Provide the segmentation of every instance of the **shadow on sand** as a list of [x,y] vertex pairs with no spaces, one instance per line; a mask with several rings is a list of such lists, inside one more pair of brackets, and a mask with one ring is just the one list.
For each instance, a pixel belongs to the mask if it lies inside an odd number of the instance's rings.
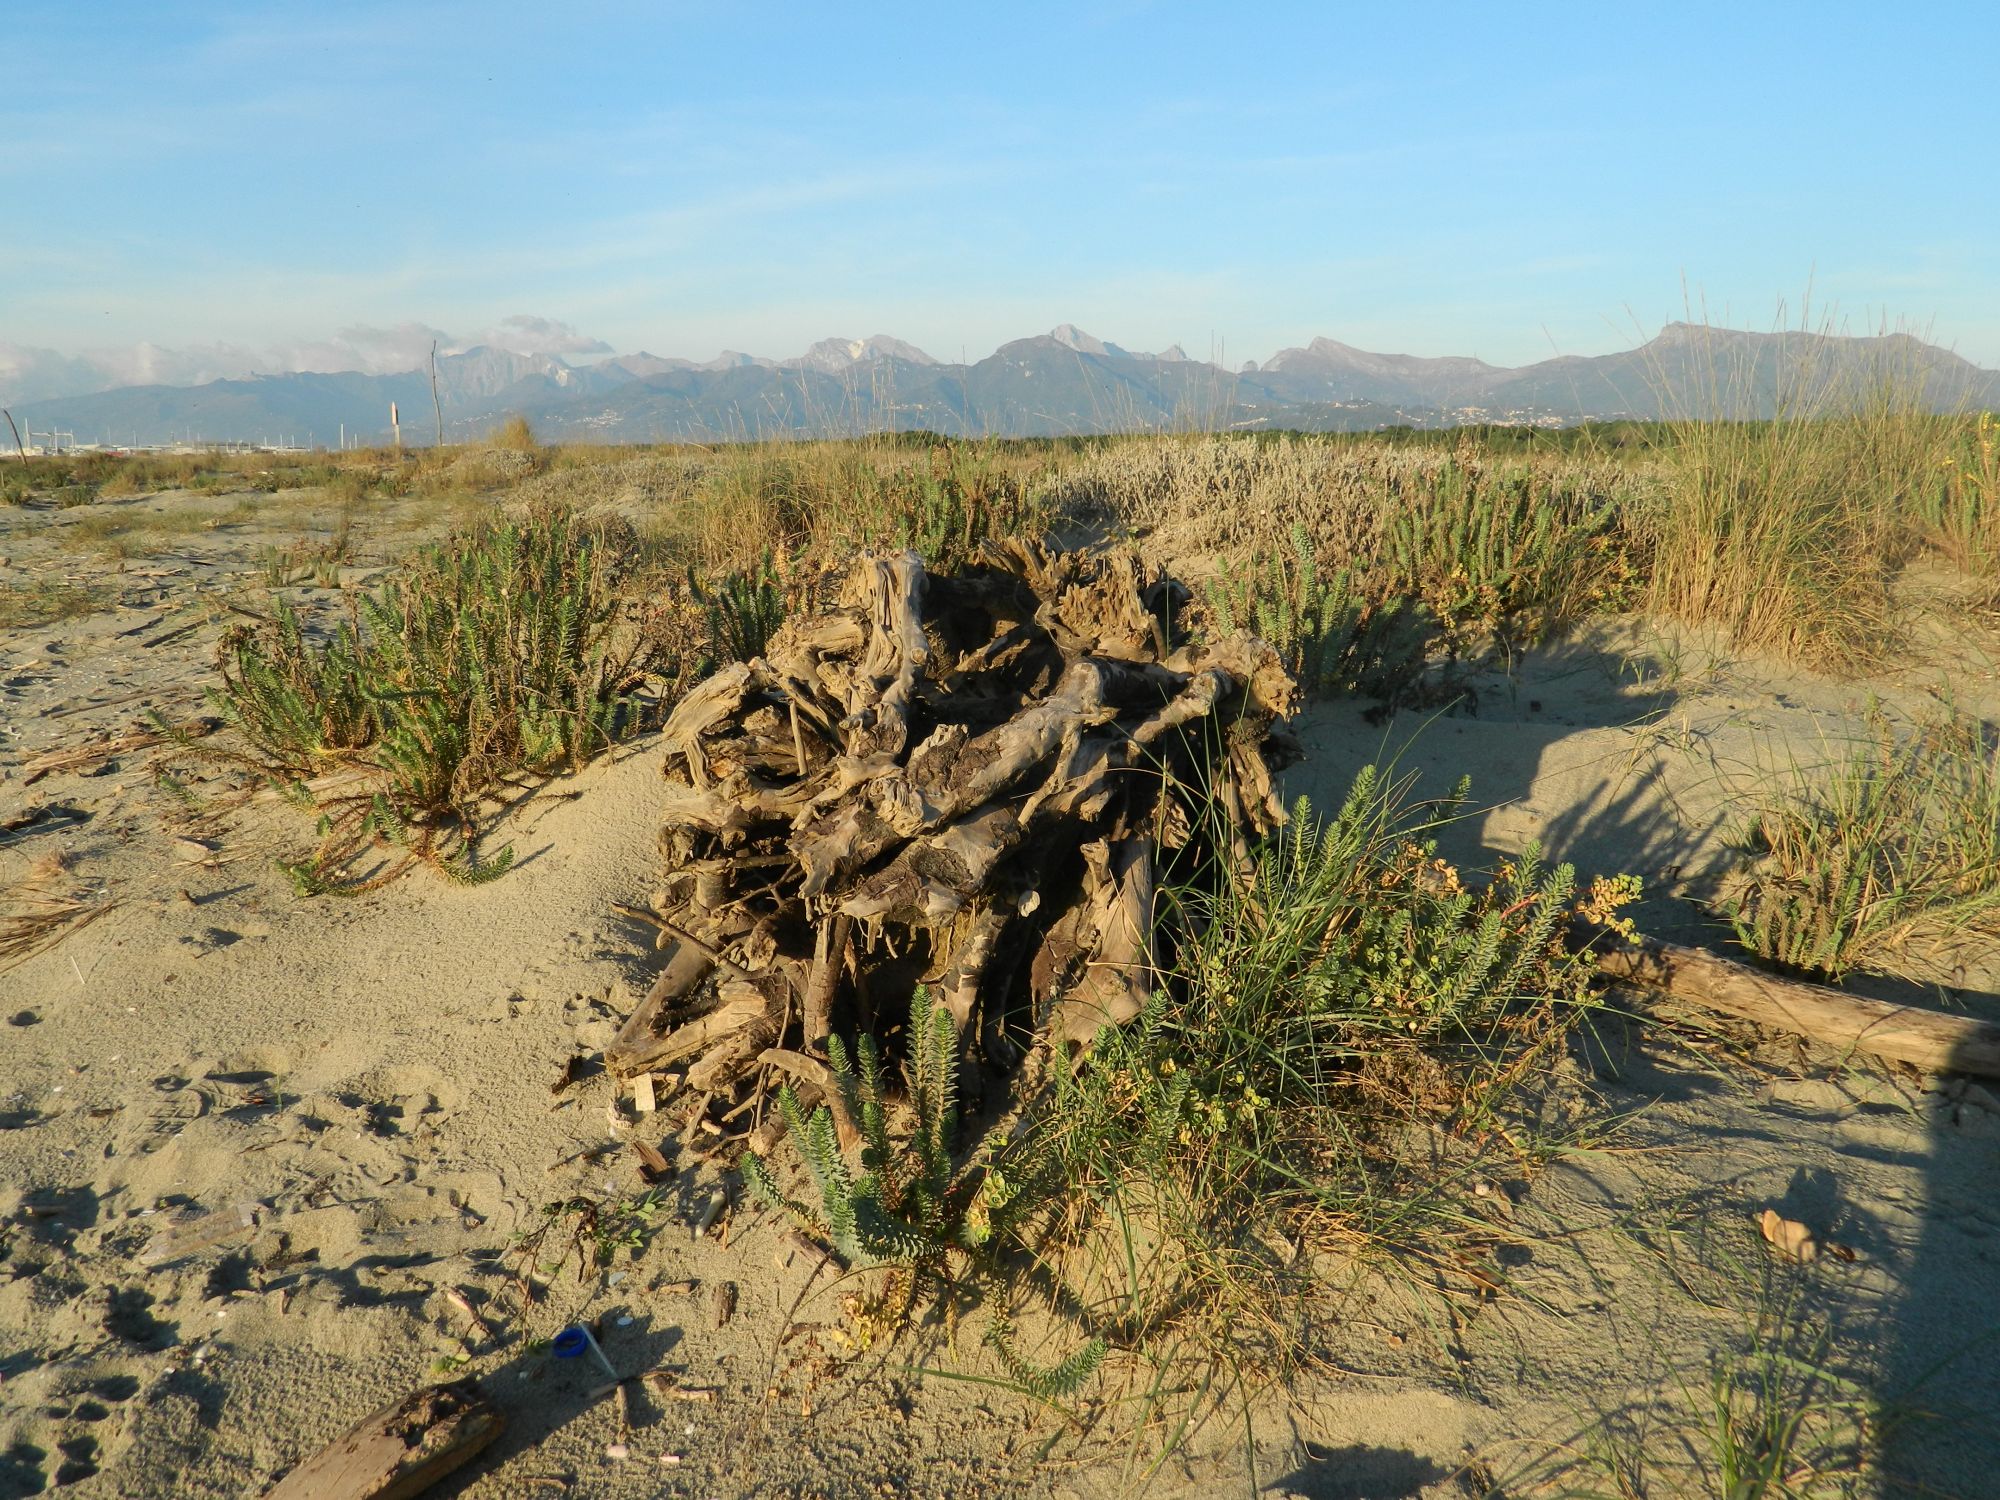
[[[1902,1098],[1839,1111],[1761,1098],[1754,1109],[1755,1128],[1703,1136],[1706,1152],[1832,1155],[1833,1166],[1801,1164],[1768,1183],[1725,1171],[1712,1188],[1712,1212],[1741,1214],[1768,1204],[1853,1251],[1861,1264],[1878,1268],[1879,1297],[1830,1278],[1815,1283],[1846,1360],[1890,1413],[1878,1468],[1889,1494],[1972,1498],[2000,1492],[2000,1082],[1906,1075],[1884,1093]],[[1308,760],[1287,776],[1286,794],[1334,808],[1363,764],[1414,777],[1413,796],[1442,797],[1469,774],[1473,799],[1465,817],[1438,832],[1442,854],[1470,868],[1489,868],[1536,836],[1548,860],[1574,862],[1581,876],[1630,872],[1647,882],[1648,897],[1630,913],[1648,935],[1729,951],[1728,931],[1699,904],[1729,857],[1720,826],[1733,812],[1726,790],[1714,790],[1692,817],[1644,732],[1674,702],[1670,694],[1633,691],[1618,654],[1573,644],[1532,656],[1503,690],[1485,689],[1469,707],[1383,718],[1355,703],[1316,704],[1299,725]],[[1608,1036],[1623,1087],[1662,1101],[1700,1091],[1704,1075],[1655,1066],[1643,1045]],[[1861,980],[1854,987],[1911,1003],[1951,1003],[2000,1021],[2000,997]],[[1857,1181],[1887,1173],[1906,1193],[1896,1205],[1871,1203],[1844,1182],[1843,1162]],[[1287,1485],[1303,1494],[1364,1494],[1366,1489],[1317,1489],[1304,1471]],[[1714,1091],[1740,1087],[1710,1074]]]

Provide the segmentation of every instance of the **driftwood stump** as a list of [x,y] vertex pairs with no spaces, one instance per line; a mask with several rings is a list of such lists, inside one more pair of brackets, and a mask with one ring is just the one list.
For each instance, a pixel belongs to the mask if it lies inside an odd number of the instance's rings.
[[939,993],[959,1029],[964,1081],[976,1104],[985,1082],[1006,1079],[1032,1048],[1070,1049],[1136,1014],[1153,986],[1161,936],[1154,906],[1163,876],[1200,870],[1246,871],[1249,846],[1285,821],[1272,777],[1297,751],[1277,722],[1291,712],[1295,688],[1271,646],[1244,634],[1193,642],[1182,628],[1187,592],[1128,552],[1079,553],[1008,541],[951,575],[929,573],[914,553],[862,556],[851,568],[836,608],[787,622],[759,659],[726,667],[689,692],[665,724],[664,882],[647,916],[672,952],[651,991],[605,1054],[610,1070],[624,1077],[682,1069],[690,1122],[727,1137],[749,1131],[743,1103],[753,1087],[782,1077],[807,1099],[828,1097],[827,1037],[871,1034],[891,1046],[919,982]]

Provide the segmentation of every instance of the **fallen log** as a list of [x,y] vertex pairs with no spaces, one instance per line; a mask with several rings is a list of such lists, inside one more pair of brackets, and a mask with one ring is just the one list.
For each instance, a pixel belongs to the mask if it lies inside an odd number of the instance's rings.
[[295,1468],[267,1493],[266,1500],[409,1500],[483,1451],[504,1430],[504,1415],[484,1397],[473,1380],[466,1379],[421,1389],[367,1416],[345,1434]]
[[1858,1051],[1931,1071],[2000,1076],[2000,1025],[1967,1016],[1875,1000],[1819,985],[1777,977],[1698,949],[1647,939],[1635,945],[1613,941],[1594,954],[1598,972],[1612,982],[1660,991],[1691,1004],[1803,1036],[1845,1052]]

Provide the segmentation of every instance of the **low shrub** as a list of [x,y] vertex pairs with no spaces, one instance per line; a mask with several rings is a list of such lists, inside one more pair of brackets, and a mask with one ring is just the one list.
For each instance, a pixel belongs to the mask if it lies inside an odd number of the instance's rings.
[[340,469],[329,474],[323,485],[327,498],[344,509],[353,509],[371,501],[395,497],[406,493],[410,485],[410,478],[403,470],[350,467]]
[[367,669],[356,626],[351,621],[338,627],[330,641],[309,642],[294,608],[280,598],[273,623],[263,627],[239,626],[225,635],[219,647],[220,688],[211,690],[211,699],[270,767],[297,777],[312,776],[370,744],[378,731],[376,716],[366,685]]
[[789,611],[785,582],[776,565],[774,554],[767,551],[753,569],[731,570],[706,587],[691,569],[688,580],[691,595],[703,612],[707,634],[707,657],[700,669],[705,672],[730,662],[748,661],[762,655]]
[[32,583],[0,583],[0,628],[35,628],[82,616],[106,608],[109,602],[104,591],[68,583],[43,580]]
[[1458,654],[1493,642],[1506,652],[1532,643],[1589,613],[1620,609],[1631,602],[1634,567],[1619,529],[1618,484],[1584,466],[1493,466],[1465,454],[1449,460],[1418,471],[1421,482],[1412,488],[1392,482],[1385,526],[1387,589],[1392,597],[1408,597],[1436,623],[1446,647]]
[[1877,710],[1865,740],[1836,750],[1824,765],[1792,767],[1763,792],[1735,836],[1749,863],[1725,892],[1721,907],[1742,945],[1765,959],[1836,979],[1856,967],[1932,978],[1958,939],[2000,935],[2000,749],[1989,726],[1963,713],[1944,712],[1902,729]]
[[282,547],[268,546],[261,550],[258,558],[266,587],[276,590],[306,580],[320,588],[337,588],[340,584],[340,569],[353,559],[357,540],[351,507],[343,507],[330,534],[323,540],[315,541],[302,538]]
[[1286,668],[1307,692],[1353,691],[1376,677],[1405,608],[1400,602],[1367,594],[1355,568],[1343,568],[1322,581],[1311,542],[1301,527],[1297,527],[1289,549],[1273,553],[1265,565],[1225,566],[1203,591],[1203,601],[1214,627],[1221,632],[1250,631],[1274,646]]
[[1578,911],[1613,922],[1638,885],[1623,876],[1580,891],[1570,866],[1542,869],[1532,849],[1477,883],[1437,857],[1433,830],[1458,804],[1417,805],[1369,768],[1323,827],[1302,802],[1290,834],[1257,856],[1253,882],[1187,880],[1164,893],[1164,928],[1181,942],[1168,976],[1137,1021],[1103,1031],[1073,1069],[1058,1069],[1024,1144],[998,1162],[1027,1200],[1044,1206],[1037,1257],[1067,1274],[1075,1301],[1117,1346],[1173,1337],[1223,1358],[1292,1363],[1309,1345],[1315,1294],[1327,1288],[1308,1251],[1443,1263],[1469,1231],[1463,1186],[1493,1151],[1516,1171],[1532,1150],[1530,1129],[1509,1127],[1509,1107],[1593,1005],[1589,962],[1557,941],[1564,922]]
[[200,458],[192,454],[134,454],[125,458],[103,481],[103,494],[114,496],[133,496],[189,487],[202,466]]
[[[1624,608],[1633,600],[1639,559],[1624,521],[1646,488],[1630,470],[1560,454],[1494,457],[1467,439],[1452,451],[1324,438],[1128,441],[1104,448],[1055,473],[1042,488],[1050,506],[1099,514],[1140,531],[1152,549],[1172,557],[1221,558],[1221,577],[1208,593],[1214,613],[1270,636],[1314,690],[1393,689],[1389,677],[1420,670],[1427,655],[1508,654],[1591,612]],[[1392,642],[1395,649],[1374,673],[1362,670]]]
[[586,461],[573,450],[558,450],[548,472],[526,481],[513,493],[520,504],[559,503],[581,510],[602,506],[623,506],[643,531],[653,533],[660,552],[676,561],[684,561],[693,553],[687,539],[697,520],[687,512],[712,467],[701,457],[668,452]]
[[[374,595],[356,596],[350,619],[322,644],[308,640],[291,611],[281,604],[275,624],[232,631],[222,645],[222,683],[214,698],[270,773],[292,781],[323,771],[329,761],[355,762],[379,773],[379,785],[343,803],[343,816],[328,823],[316,869],[339,870],[372,838],[390,837],[457,874],[467,874],[481,801],[506,775],[573,770],[637,723],[635,691],[653,662],[645,636],[626,626],[615,586],[626,540],[565,510],[543,509],[521,520],[497,520],[416,554]],[[446,833],[456,837],[456,854],[438,842]]]
[[337,484],[347,471],[333,464],[304,464],[279,467],[262,476],[262,487],[274,493],[281,493],[299,489],[328,487]]
[[889,514],[892,533],[869,540],[890,541],[918,552],[929,569],[949,569],[964,564],[984,542],[1014,536],[1038,537],[1046,528],[1051,517],[1020,481],[976,449],[940,444],[929,451],[925,465],[892,468],[881,480],[880,502]]
[[[841,1147],[833,1107],[822,1104],[808,1116],[788,1083],[779,1090],[778,1107],[816,1193],[814,1203],[789,1198],[768,1164],[753,1153],[742,1161],[745,1177],[757,1197],[822,1237],[845,1267],[856,1270],[883,1268],[888,1272],[875,1296],[853,1309],[850,1325],[864,1348],[901,1327],[923,1291],[946,1283],[953,1260],[980,1260],[1007,1243],[1024,1202],[992,1160],[1004,1143],[1005,1131],[995,1131],[964,1157],[956,1157],[958,1038],[950,1012],[921,985],[913,995],[909,1028],[909,1135],[892,1139],[884,1071],[872,1036],[863,1034],[857,1066],[837,1034],[827,1039],[839,1109],[859,1139],[861,1173],[851,1171]],[[1079,1382],[1094,1365],[1076,1369]]]
[[[1054,514],[1019,465],[1002,461],[988,444],[936,442],[921,448],[884,438],[850,442],[757,444],[693,457],[642,461],[607,467],[597,484],[619,483],[620,498],[663,503],[652,527],[663,547],[678,558],[718,574],[752,567],[765,550],[817,564],[845,561],[861,548],[896,546],[916,549],[931,565],[950,566],[962,561],[989,538],[1041,534]],[[575,481],[550,477],[567,490]]]

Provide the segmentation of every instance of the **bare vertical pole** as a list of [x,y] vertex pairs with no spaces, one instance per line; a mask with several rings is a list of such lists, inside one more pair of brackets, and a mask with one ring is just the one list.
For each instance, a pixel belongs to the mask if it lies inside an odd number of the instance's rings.
[[402,449],[399,415],[397,403],[391,401],[391,419],[393,436],[396,453],[400,457]]
[[0,415],[4,415],[13,434],[22,464],[26,464],[28,460],[19,430],[15,424],[10,412],[0,407]]
[[437,385],[436,361],[437,357],[437,342],[434,338],[430,355],[430,384],[437,424],[437,445],[440,449],[444,444],[444,431]]

